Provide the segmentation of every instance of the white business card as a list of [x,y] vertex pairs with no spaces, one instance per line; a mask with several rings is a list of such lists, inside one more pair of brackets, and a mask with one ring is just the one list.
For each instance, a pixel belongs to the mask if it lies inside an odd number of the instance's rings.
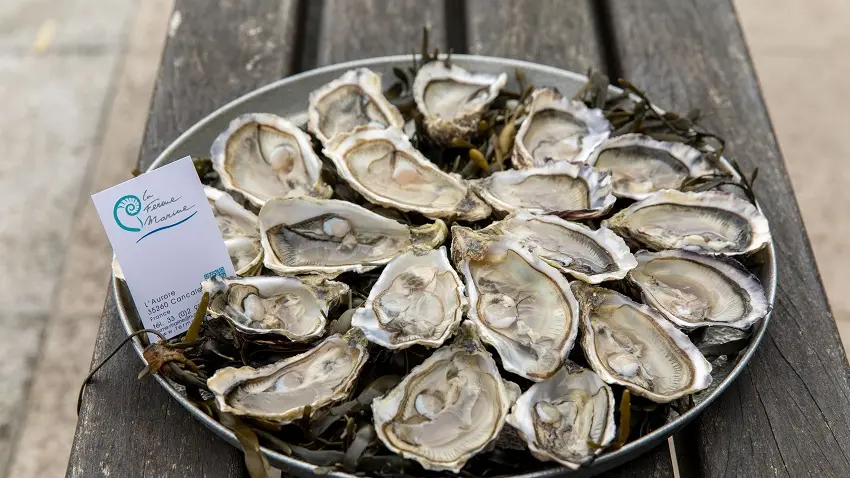
[[93,195],[92,199],[125,277],[143,325],[147,328],[155,329],[170,338],[187,330],[202,296],[200,282],[214,275],[233,276],[235,272],[216,222],[191,159],[186,157]]

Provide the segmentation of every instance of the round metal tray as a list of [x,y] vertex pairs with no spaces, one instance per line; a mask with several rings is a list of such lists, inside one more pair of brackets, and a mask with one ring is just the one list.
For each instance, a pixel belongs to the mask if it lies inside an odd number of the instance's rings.
[[[229,103],[206,117],[181,135],[158,156],[149,169],[153,169],[188,155],[208,156],[210,146],[217,135],[238,115],[251,112],[269,112],[288,118],[296,124],[305,124],[308,95],[313,90],[353,68],[366,67],[383,74],[386,88],[393,78],[392,67],[408,67],[412,61],[410,55],[368,59],[328,66],[289,77],[260,88]],[[657,446],[696,417],[727,388],[748,363],[765,332],[770,314],[766,318],[754,326],[750,344],[740,353],[738,361],[731,372],[703,402],[664,426],[617,450],[603,454],[589,466],[573,471],[552,464],[554,468],[516,476],[531,478],[568,476],[572,478],[592,476],[629,461]],[[532,84],[557,87],[566,96],[572,96],[588,79],[583,75],[543,65],[510,59],[465,55],[453,55],[452,59],[459,65],[472,70],[486,72],[508,72],[510,77],[508,88],[517,89],[511,73],[519,67]],[[159,375],[154,377],[165,390],[198,420],[233,446],[239,447],[238,441],[232,432],[208,416],[184,397],[174,384]],[[776,289],[776,268],[774,247],[771,242],[766,249],[760,252],[760,264],[753,271],[764,285],[770,304],[774,305]],[[139,329],[139,320],[124,282],[113,278],[115,295],[122,323],[128,334]],[[278,468],[299,476],[315,476],[316,466],[266,448],[261,448],[267,459]],[[337,471],[328,474],[326,468],[319,472],[325,476],[355,478],[348,473]],[[144,346],[138,337],[132,341],[141,359]]]

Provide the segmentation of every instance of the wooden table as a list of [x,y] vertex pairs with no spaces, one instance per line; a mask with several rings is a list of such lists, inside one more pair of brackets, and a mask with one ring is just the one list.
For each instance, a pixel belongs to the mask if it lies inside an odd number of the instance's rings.
[[[704,124],[729,140],[728,156],[737,159],[747,171],[759,167],[757,192],[775,236],[779,275],[777,302],[766,337],[745,372],[703,415],[676,437],[676,458],[663,445],[610,475],[672,477],[675,465],[683,476],[789,476],[850,477],[850,372],[740,28],[730,0],[524,0],[396,0],[176,0],[183,21],[165,47],[139,163],[142,170],[179,134],[221,105],[256,88],[293,73],[346,60],[409,52],[418,43],[423,22],[432,26],[432,45],[448,50],[524,59],[582,72],[591,67],[632,80],[661,107],[681,112],[698,106],[705,114]],[[129,347],[105,367],[85,394],[68,470],[68,476],[221,477],[245,476],[240,453],[203,427],[151,380],[135,381],[142,364]],[[111,297],[106,304],[93,358],[97,362],[125,336]]]

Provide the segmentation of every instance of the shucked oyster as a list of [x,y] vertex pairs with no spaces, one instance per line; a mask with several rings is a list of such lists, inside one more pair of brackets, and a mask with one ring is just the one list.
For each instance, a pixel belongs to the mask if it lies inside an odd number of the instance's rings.
[[326,198],[332,196],[332,190],[320,178],[322,163],[313,150],[309,136],[285,119],[269,113],[250,113],[238,117],[231,122],[226,130],[217,137],[211,148],[213,166],[226,189],[238,191],[256,206],[262,206],[269,198],[309,196]]
[[554,460],[572,469],[576,469],[589,461],[614,439],[615,433],[613,392],[595,373],[567,360],[564,365],[555,375],[530,387],[515,403],[506,422],[521,432],[534,456],[543,461]]
[[429,136],[441,143],[448,144],[454,139],[467,139],[478,130],[478,124],[489,105],[497,96],[506,83],[508,77],[504,72],[497,75],[478,73],[471,73],[456,65],[448,65],[442,61],[432,61],[422,66],[417,72],[413,85],[413,94],[417,107],[424,117],[424,122]]
[[368,359],[367,342],[360,329],[352,329],[343,336],[336,334],[329,337],[307,352],[256,369],[249,366],[237,368],[229,367],[219,369],[206,383],[214,395],[217,407],[224,412],[284,423],[302,418],[307,405],[314,411],[336,402],[347,399],[354,387],[361,369]]
[[213,213],[237,275],[243,276],[255,274],[262,268],[263,252],[259,238],[258,220],[257,216],[240,205],[228,193],[205,185],[204,189],[207,199],[212,209]]
[[650,193],[664,189],[679,189],[686,178],[697,177],[718,172],[706,160],[700,151],[684,143],[657,141],[647,136],[639,134],[627,134],[604,140],[587,158],[586,163],[599,169],[612,171],[614,195],[638,200],[647,197]]
[[600,172],[590,166],[573,164],[565,161],[538,168],[499,171],[483,179],[471,181],[472,189],[496,210],[502,213],[510,213],[523,208],[532,214],[552,214],[571,219],[593,218],[603,215],[610,210],[616,199],[612,194],[610,172]]
[[685,395],[704,389],[711,383],[711,366],[687,336],[652,308],[635,302],[615,291],[574,281],[571,285],[578,299],[581,311],[582,346],[586,357],[592,368],[606,383],[623,385],[634,393],[659,403],[666,403]]
[[602,141],[608,137],[611,126],[604,116],[601,110],[587,108],[584,103],[563,97],[558,91],[548,88],[543,88],[533,91],[531,108],[515,137],[512,161],[517,168],[541,167],[550,162],[572,161],[579,162]]
[[491,344],[500,355],[504,369],[532,380],[539,381],[553,375],[573,346],[578,331],[578,304],[571,291],[568,282],[559,271],[531,254],[514,239],[478,233],[462,226],[453,226],[452,231],[452,258],[465,281],[469,296],[468,318],[477,328],[483,340]]
[[638,264],[623,239],[605,227],[593,230],[579,223],[567,221],[555,216],[535,215],[522,211],[510,215],[503,220],[492,224],[482,231],[513,236],[528,250],[559,270],[583,281],[595,284],[607,280],[623,279],[629,271]]
[[248,334],[269,335],[279,335],[294,341],[308,341],[322,335],[325,329],[327,312],[336,305],[349,291],[347,284],[313,278],[277,277],[254,277],[239,279],[228,279],[215,276],[201,283],[204,291],[209,293],[208,312],[214,317],[224,317],[239,330]]
[[392,126],[400,128],[404,125],[404,120],[397,108],[384,97],[381,87],[381,76],[365,68],[358,68],[347,72],[337,79],[310,93],[308,113],[308,128],[324,145],[338,133],[352,132],[357,126],[364,125],[381,129]]
[[364,272],[386,263],[400,253],[412,249],[433,249],[444,242],[448,230],[441,220],[414,228],[379,215],[352,203],[336,200],[321,200],[306,198],[272,199],[261,210],[259,215],[261,239],[264,250],[264,265],[280,274],[319,274],[334,276],[347,271]]
[[672,249],[684,249],[693,251],[731,255],[753,252],[762,248],[770,241],[770,234],[767,220],[761,212],[749,202],[730,193],[712,191],[704,192],[681,192],[673,190],[664,190],[655,193],[621,211],[602,223],[622,236],[629,238],[653,250]]
[[417,150],[400,129],[392,127],[384,130],[358,128],[354,133],[337,135],[324,150],[325,155],[333,160],[339,174],[356,190],[372,203],[407,211],[415,211],[431,218],[443,218],[456,217],[461,220],[474,221],[486,218],[491,212],[491,208],[470,190],[467,183],[458,176],[443,172]]
[[451,346],[444,346],[414,369],[392,390],[384,396],[373,401],[372,407],[376,432],[381,441],[392,451],[420,463],[425,468],[431,470],[448,470],[457,473],[471,457],[482,450],[499,435],[511,405],[519,394],[519,387],[514,383],[502,380],[495,362],[475,335],[474,328],[464,322],[458,337]]
[[398,256],[387,265],[376,284],[372,288],[366,301],[353,315],[352,326],[361,328],[370,341],[391,349],[400,349],[416,344],[421,344],[431,347],[439,347],[457,328],[467,307],[463,284],[449,262],[444,246],[437,250],[423,251],[409,251]]
[[670,250],[654,253],[639,251],[636,255],[638,266],[629,273],[629,278],[641,291],[644,302],[653,306],[670,321],[680,327],[690,328],[711,325],[718,325],[746,329],[766,315],[770,308],[764,290],[758,280],[739,264],[732,260],[678,250]]

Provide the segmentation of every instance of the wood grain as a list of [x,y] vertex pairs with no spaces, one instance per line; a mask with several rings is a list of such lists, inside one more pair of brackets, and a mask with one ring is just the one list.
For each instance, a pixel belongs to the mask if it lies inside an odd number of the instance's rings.
[[604,60],[589,0],[577,0],[566,2],[555,0],[535,0],[531,1],[513,0],[495,3],[488,0],[467,0],[467,35],[470,53],[493,56],[507,57],[537,62],[578,72],[585,72],[590,68],[604,71]]
[[632,2],[611,2],[613,24],[624,76],[643,88],[660,107],[684,112],[695,106],[705,111],[705,125],[728,139],[727,156],[738,160],[746,170],[760,168],[755,190],[771,226],[776,244],[779,284],[776,306],[765,338],[747,369],[692,428],[691,440],[700,458],[698,466],[702,476],[850,476],[850,371],[824,292],[808,240],[735,13],[728,0],[681,2],[677,0],[643,0]]

